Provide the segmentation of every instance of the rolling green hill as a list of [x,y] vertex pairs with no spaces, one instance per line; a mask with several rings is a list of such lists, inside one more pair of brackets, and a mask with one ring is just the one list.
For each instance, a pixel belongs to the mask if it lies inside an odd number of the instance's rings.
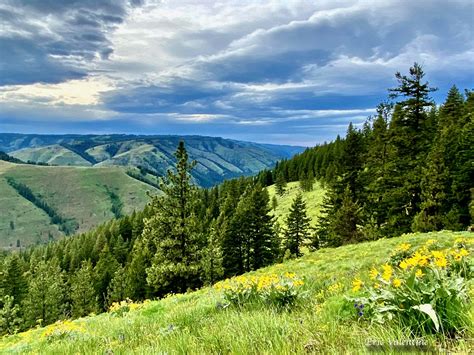
[[[18,242],[22,247],[47,241],[51,239],[56,239],[64,234],[59,225],[51,222],[50,216],[46,213],[44,208],[39,207],[20,194],[9,181],[21,186],[26,186],[37,199],[48,206],[70,224],[75,227],[73,232],[84,232],[120,214],[129,214],[136,210],[142,209],[148,201],[147,191],[157,192],[155,187],[130,177],[122,167],[74,167],[40,166],[16,164],[0,161],[0,248],[16,248]],[[119,210],[113,210],[114,205],[118,206]]]
[[[291,272],[304,279],[301,294],[302,300],[292,311],[278,310],[264,305],[252,307],[223,306],[223,292],[214,288],[206,288],[186,294],[171,295],[162,300],[146,302],[142,304],[129,304],[117,311],[70,321],[59,322],[49,326],[2,338],[0,342],[0,351],[4,353],[99,354],[148,354],[159,353],[180,354],[184,353],[197,354],[227,353],[248,354],[363,353],[371,352],[366,346],[369,341],[381,342],[386,347],[378,350],[388,353],[399,353],[400,349],[389,349],[389,341],[408,344],[421,340],[431,352],[437,352],[444,348],[453,353],[468,353],[472,346],[467,339],[473,336],[473,326],[460,338],[447,339],[441,343],[435,335],[415,336],[395,323],[378,324],[357,317],[352,303],[345,298],[352,295],[352,282],[357,275],[366,275],[372,267],[384,264],[396,247],[402,243],[409,243],[414,246],[425,245],[432,238],[442,247],[451,246],[457,237],[470,238],[469,232],[440,232],[422,234],[409,234],[404,236],[330,249],[323,249],[294,260],[262,269],[244,276],[261,276]],[[471,305],[469,317],[474,319],[474,310]]]
[[34,148],[24,148],[14,152],[12,156],[23,161],[30,161],[38,163],[44,163],[52,165],[84,166],[91,166],[92,164],[77,154],[59,145],[50,145],[50,146]]
[[54,165],[87,166],[116,166],[139,167],[145,168],[154,174],[160,176],[164,175],[169,168],[174,166],[175,162],[174,153],[180,140],[184,140],[191,160],[196,160],[197,164],[193,172],[194,179],[200,186],[209,187],[233,177],[253,175],[264,169],[272,167],[279,160],[290,157],[303,151],[304,147],[271,145],[237,141],[215,137],[189,136],[144,136],[122,135],[44,135],[0,134],[0,151],[4,151],[21,160]]

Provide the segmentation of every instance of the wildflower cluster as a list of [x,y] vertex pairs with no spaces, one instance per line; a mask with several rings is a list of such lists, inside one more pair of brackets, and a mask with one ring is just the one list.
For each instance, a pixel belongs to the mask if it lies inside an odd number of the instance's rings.
[[108,312],[115,315],[121,316],[126,313],[140,308],[145,304],[143,303],[135,303],[131,300],[128,298],[119,302],[113,302],[110,307],[109,306]]
[[329,285],[327,289],[328,293],[332,294],[336,294],[343,290],[344,287],[343,286],[340,282],[336,282],[336,283]]
[[223,291],[225,299],[228,303],[241,306],[249,303],[262,302],[266,304],[282,307],[288,307],[294,305],[300,293],[300,288],[304,285],[304,281],[298,277],[293,273],[287,272],[282,275],[273,274],[260,276],[239,276],[219,282],[214,287],[216,290]]
[[422,247],[415,249],[405,242],[397,247],[387,263],[379,267],[372,267],[368,274],[368,280],[364,282],[365,278],[358,277],[353,280],[352,291],[361,296],[349,299],[357,304],[365,304],[369,307],[372,320],[384,323],[388,320],[397,319],[414,331],[420,333],[431,333],[441,331],[445,333],[454,333],[466,327],[468,323],[466,316],[469,303],[468,284],[472,282],[472,261],[467,257],[472,253],[468,246],[472,244],[463,238],[455,241],[454,247],[437,250],[437,243],[433,240],[428,240]]
[[320,303],[324,303],[328,298],[333,296],[343,294],[345,290],[345,287],[343,283],[339,282],[334,282],[334,280],[333,279],[333,283],[328,284],[324,284],[319,287],[317,287],[317,291],[314,295],[316,301]]
[[77,336],[86,332],[84,325],[77,322],[74,322],[70,320],[60,320],[48,326],[47,326],[41,336],[49,341],[57,340],[59,339],[63,339],[67,337],[72,337]]

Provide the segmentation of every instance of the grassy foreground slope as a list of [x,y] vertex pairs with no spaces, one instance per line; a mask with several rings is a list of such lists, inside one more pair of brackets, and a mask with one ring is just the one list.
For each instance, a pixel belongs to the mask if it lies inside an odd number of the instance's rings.
[[65,218],[74,220],[78,225],[77,233],[85,231],[117,216],[112,211],[113,204],[120,205],[121,214],[131,214],[135,209],[140,211],[149,200],[147,191],[157,191],[154,187],[134,179],[127,175],[124,168],[118,167],[95,168],[91,167],[69,167],[22,165],[0,161],[0,247],[8,248],[12,243],[15,247],[17,239],[25,246],[46,241],[51,237],[55,238],[61,235],[56,225],[52,224],[50,219],[45,212],[23,197],[7,183],[7,178],[12,178],[16,181],[25,185],[37,196]]
[[[234,307],[221,308],[222,294],[214,288],[208,288],[182,295],[174,295],[158,301],[147,302],[120,316],[109,313],[88,317],[71,322],[67,321],[0,339],[0,352],[50,353],[59,354],[82,353],[144,354],[161,353],[175,354],[234,353],[282,354],[297,353],[367,353],[366,343],[370,339],[384,342],[407,340],[407,331],[393,326],[380,326],[358,321],[348,313],[345,296],[351,294],[351,282],[358,273],[367,273],[371,266],[383,264],[397,245],[406,242],[416,245],[421,245],[431,238],[435,239],[442,245],[451,245],[457,237],[471,237],[467,232],[440,232],[434,233],[404,235],[398,238],[388,239],[331,249],[323,249],[300,258],[256,271],[252,275],[279,274],[291,271],[304,278],[305,297],[293,311],[277,311],[268,307],[238,309]],[[473,336],[473,328],[468,335],[444,345],[458,353],[468,353],[470,344],[465,339]],[[328,287],[338,281],[343,287],[335,292],[328,292]],[[429,346],[439,346],[433,338],[423,338]],[[474,311],[471,306],[470,317],[474,317]]]

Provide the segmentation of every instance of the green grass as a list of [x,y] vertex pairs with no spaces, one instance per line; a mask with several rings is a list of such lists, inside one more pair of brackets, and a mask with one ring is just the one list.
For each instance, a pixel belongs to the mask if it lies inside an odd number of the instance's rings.
[[[222,295],[216,289],[206,288],[183,295],[174,295],[162,300],[149,302],[140,309],[129,312],[122,316],[115,316],[110,313],[87,317],[67,324],[62,335],[49,337],[44,334],[57,326],[42,328],[3,338],[0,342],[0,353],[18,353],[65,354],[74,353],[155,354],[159,353],[176,354],[186,353],[197,354],[220,353],[255,354],[326,353],[367,353],[366,342],[371,338],[382,342],[403,341],[409,338],[408,332],[393,325],[380,326],[354,320],[348,313],[345,303],[344,295],[350,294],[351,282],[355,275],[367,273],[371,266],[383,263],[394,248],[402,242],[420,245],[432,238],[437,239],[441,245],[451,245],[457,237],[471,237],[468,232],[440,232],[434,233],[405,235],[398,238],[388,239],[331,249],[323,249],[298,259],[262,269],[252,274],[263,274],[293,272],[305,279],[304,290],[307,296],[293,311],[278,311],[268,308],[250,308],[241,310],[231,307],[223,309],[217,306],[222,300]],[[343,283],[344,290],[337,294],[320,299],[316,295],[335,282]],[[458,339],[446,343],[454,352],[467,353],[470,348],[466,340]],[[440,346],[434,337],[426,337],[425,341],[431,346]],[[473,328],[465,337],[473,337]],[[471,306],[471,318],[474,313]]]
[[274,212],[275,215],[280,226],[284,226],[292,203],[294,199],[299,192],[303,193],[303,198],[306,203],[307,211],[308,216],[311,218],[311,226],[315,226],[320,213],[321,206],[323,201],[325,191],[319,182],[315,182],[314,185],[313,190],[308,192],[303,191],[300,187],[299,182],[289,182],[285,192],[282,196],[277,195],[275,189],[275,185],[269,186],[268,190],[270,197],[270,201],[276,195],[278,204]]
[[[147,191],[157,191],[153,187],[130,177],[125,173],[125,169],[120,167],[51,167],[9,164],[5,162],[0,162],[0,195],[2,199],[0,206],[0,247],[9,248],[10,244],[16,247],[16,242],[19,238],[24,246],[46,241],[50,232],[55,239],[61,235],[56,226],[51,224],[49,219],[44,212],[22,197],[6,183],[6,177],[12,177],[17,181],[26,185],[38,196],[65,218],[73,218],[79,225],[78,232],[84,232],[102,223],[115,217],[113,205],[122,204],[121,212],[125,215],[130,214],[135,210],[141,210],[148,201]],[[116,195],[115,200],[110,198],[110,190]],[[12,220],[15,228],[9,226]]]
[[62,235],[57,226],[50,224],[50,218],[46,213],[18,194],[16,190],[8,184],[6,180],[1,175],[2,173],[0,169],[0,241],[0,246],[7,248],[16,248],[17,244],[17,240],[20,240],[21,246],[30,244],[43,243],[48,241],[50,233],[53,238],[57,238]]
[[59,145],[51,145],[51,146],[32,148],[28,148],[19,150],[12,153],[11,155],[23,161],[32,161],[40,163],[45,163],[53,165],[87,166],[92,164],[77,154]]

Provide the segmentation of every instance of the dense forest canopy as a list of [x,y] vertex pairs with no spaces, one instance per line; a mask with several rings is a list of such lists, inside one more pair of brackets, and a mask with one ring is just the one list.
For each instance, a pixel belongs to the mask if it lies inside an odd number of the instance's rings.
[[[255,177],[234,179],[209,189],[198,189],[192,184],[191,174],[194,164],[190,162],[184,144],[180,143],[176,152],[176,169],[168,172],[161,185],[164,196],[155,196],[144,210],[114,220],[92,231],[6,256],[1,266],[1,296],[0,327],[4,334],[69,317],[80,317],[90,313],[104,311],[113,302],[127,298],[141,300],[194,289],[224,278],[260,268],[283,259],[301,256],[302,250],[353,243],[398,235],[409,231],[464,230],[471,225],[474,217],[473,193],[474,167],[474,92],[468,90],[463,94],[453,85],[442,106],[436,106],[430,98],[431,86],[425,81],[422,68],[416,63],[405,76],[397,72],[398,87],[390,90],[389,101],[379,104],[375,117],[369,117],[361,129],[349,124],[346,136],[310,149],[291,159],[279,162],[273,170],[264,171]],[[286,182],[299,181],[303,190],[312,189],[314,179],[321,181],[328,190],[324,205],[324,214],[314,231],[310,229],[303,198],[297,195],[284,226],[276,227],[266,186],[276,183],[278,194],[285,194]]]

